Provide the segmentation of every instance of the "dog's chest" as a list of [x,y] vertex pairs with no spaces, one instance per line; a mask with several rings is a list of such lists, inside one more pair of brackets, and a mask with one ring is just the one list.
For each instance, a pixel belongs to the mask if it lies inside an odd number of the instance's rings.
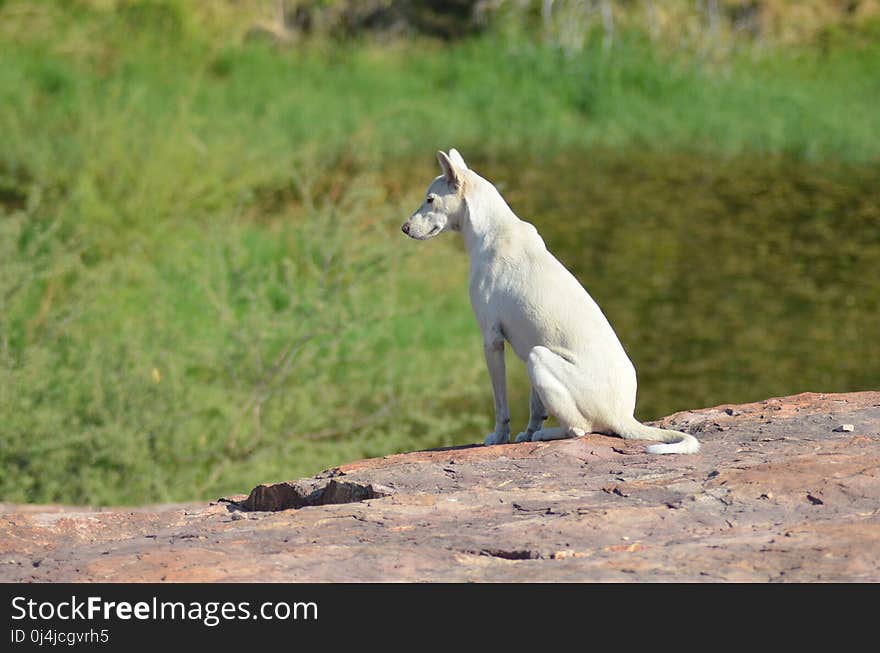
[[473,309],[482,328],[508,326],[512,322],[522,320],[524,312],[528,312],[528,306],[531,302],[528,282],[528,266],[519,264],[514,260],[506,258],[492,258],[472,265],[470,277],[470,297]]
[[514,291],[514,286],[518,285],[513,277],[516,276],[515,266],[509,260],[493,257],[472,263],[470,273],[469,290],[474,309],[497,306],[500,300]]

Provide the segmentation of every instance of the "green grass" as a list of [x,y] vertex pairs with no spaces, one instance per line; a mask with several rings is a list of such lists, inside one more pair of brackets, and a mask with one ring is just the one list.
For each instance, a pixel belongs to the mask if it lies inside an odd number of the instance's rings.
[[467,261],[452,239],[425,245],[403,241],[397,229],[434,173],[433,151],[453,145],[482,161],[536,167],[559,152],[595,150],[696,152],[715,159],[782,154],[814,164],[871,165],[880,160],[878,54],[870,45],[820,52],[741,52],[721,62],[661,51],[634,34],[605,55],[598,40],[577,56],[526,40],[491,36],[446,46],[430,41],[391,43],[313,43],[286,50],[209,35],[179,4],[131,3],[124,10],[102,13],[75,4],[6,2],[0,10],[0,500],[108,504],[182,500],[245,491],[258,482],[296,477],[359,457],[480,440],[492,424],[490,392],[465,288]]

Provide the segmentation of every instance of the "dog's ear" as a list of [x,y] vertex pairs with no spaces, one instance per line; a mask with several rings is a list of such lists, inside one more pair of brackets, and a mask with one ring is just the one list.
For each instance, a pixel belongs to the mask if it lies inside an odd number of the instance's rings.
[[459,169],[446,153],[441,150],[437,152],[437,157],[444,176],[446,181],[457,188],[461,185],[461,177]]
[[453,147],[449,152],[449,157],[452,162],[459,168],[465,170],[469,169],[467,165],[461,154]]

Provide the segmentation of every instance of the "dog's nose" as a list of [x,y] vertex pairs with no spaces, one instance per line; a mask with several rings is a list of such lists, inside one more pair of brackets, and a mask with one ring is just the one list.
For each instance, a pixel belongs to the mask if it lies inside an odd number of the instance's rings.
[[402,228],[403,233],[408,234],[409,234],[410,226],[410,224],[411,223],[407,222],[402,225],[401,230]]

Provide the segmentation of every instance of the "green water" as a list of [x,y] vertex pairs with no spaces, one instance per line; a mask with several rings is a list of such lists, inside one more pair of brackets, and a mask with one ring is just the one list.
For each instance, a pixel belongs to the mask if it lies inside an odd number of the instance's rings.
[[880,386],[880,167],[806,163],[775,157],[746,156],[722,158],[683,153],[604,151],[569,152],[534,165],[505,159],[472,160],[470,165],[495,182],[519,216],[536,224],[550,249],[580,280],[604,310],[636,366],[639,379],[638,416],[647,420],[678,410],[729,402],[744,402],[805,391],[849,391]]

